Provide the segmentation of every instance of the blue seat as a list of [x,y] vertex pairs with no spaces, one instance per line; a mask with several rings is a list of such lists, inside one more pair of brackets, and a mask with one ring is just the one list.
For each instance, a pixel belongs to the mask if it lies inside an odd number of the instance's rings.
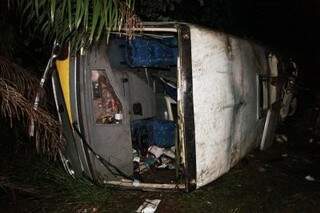
[[150,119],[146,119],[136,120],[131,122],[131,129],[132,137],[133,141],[134,141],[139,144],[143,144],[148,146],[155,145],[162,148],[169,148],[175,145],[175,136],[176,126],[175,122],[171,121],[158,119],[154,118],[148,118]]
[[177,66],[177,59],[178,51],[176,38],[172,37],[166,38],[156,39],[141,37],[137,36],[127,42],[125,51],[125,55],[126,63],[131,67],[156,67],[163,68],[171,66]]

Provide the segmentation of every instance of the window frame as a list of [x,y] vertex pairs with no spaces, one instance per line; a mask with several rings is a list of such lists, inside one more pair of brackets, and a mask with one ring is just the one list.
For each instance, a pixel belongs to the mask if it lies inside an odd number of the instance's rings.
[[[123,111],[124,113],[123,104],[120,98],[116,92],[109,77],[107,73],[107,70],[103,68],[91,68],[89,69],[90,85],[90,95],[91,99],[90,103],[92,107],[92,115],[93,123],[96,125],[107,125],[109,126],[122,124],[123,122]],[[106,81],[110,86],[112,88],[112,92],[113,94],[116,98],[120,105],[120,110],[122,115],[122,119],[118,123],[114,122],[110,123],[106,122],[107,123],[99,122],[97,120],[98,118],[96,117],[95,106],[94,99],[95,101],[94,89],[93,85],[94,81],[92,79],[92,74],[94,71],[98,71],[97,72],[102,74],[106,79]],[[101,96],[100,98],[102,98]],[[113,117],[115,117],[114,115]],[[102,97],[102,94],[101,95]]]

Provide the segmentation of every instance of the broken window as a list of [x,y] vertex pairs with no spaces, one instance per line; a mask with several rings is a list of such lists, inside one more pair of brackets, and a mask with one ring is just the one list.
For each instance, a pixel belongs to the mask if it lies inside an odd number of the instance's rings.
[[121,123],[122,117],[123,117],[122,110],[122,106],[109,80],[106,75],[104,70],[92,70],[91,73],[93,103],[93,107],[95,122],[98,124],[106,124]]

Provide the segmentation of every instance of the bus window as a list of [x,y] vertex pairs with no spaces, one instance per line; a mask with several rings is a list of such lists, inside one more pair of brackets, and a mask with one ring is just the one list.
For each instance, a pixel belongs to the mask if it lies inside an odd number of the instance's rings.
[[122,106],[117,96],[114,91],[112,86],[106,75],[104,70],[91,70],[92,91],[93,103],[94,119],[97,124],[109,124],[120,123],[122,119]]

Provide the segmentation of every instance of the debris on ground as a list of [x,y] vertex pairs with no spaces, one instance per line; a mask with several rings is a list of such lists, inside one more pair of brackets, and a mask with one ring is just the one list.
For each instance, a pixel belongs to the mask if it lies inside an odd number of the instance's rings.
[[315,178],[309,175],[308,174],[305,178],[306,180],[311,181],[315,181]]
[[148,119],[137,120],[133,121],[131,125],[132,131],[133,157],[134,171],[134,176],[138,179],[140,179],[142,174],[146,174],[149,172],[153,173],[159,169],[167,169],[172,170],[176,168],[175,140],[174,140],[176,132],[176,124],[172,121],[165,121],[153,118]]
[[153,145],[148,148],[147,152],[144,156],[139,154],[134,148],[133,151],[134,160],[135,168],[135,172],[141,174],[142,174],[147,171],[151,168],[166,169],[172,170],[176,168],[175,165],[175,148],[174,146],[170,148],[165,148],[159,147],[155,145]]
[[158,206],[161,201],[160,199],[153,199],[155,200],[146,199],[144,203],[140,206],[136,212],[139,213],[154,213],[156,210]]
[[260,172],[266,172],[266,169],[262,167],[259,167],[258,170]]
[[134,149],[133,150],[133,162],[135,162],[139,163],[140,161],[140,157],[138,152]]
[[171,169],[169,170],[175,169],[175,165],[172,159],[166,156],[161,156],[160,160],[161,162],[162,163],[158,166],[156,167],[159,168],[164,168]]
[[278,134],[277,136],[276,134],[276,141],[280,143],[284,143],[288,141],[288,139],[286,135],[282,134]]
[[148,148],[148,152],[149,152],[155,156],[157,158],[159,158],[164,152],[164,148],[161,148],[157,146],[153,145]]
[[140,185],[140,181],[136,179],[134,179],[133,184],[134,187],[138,187]]

